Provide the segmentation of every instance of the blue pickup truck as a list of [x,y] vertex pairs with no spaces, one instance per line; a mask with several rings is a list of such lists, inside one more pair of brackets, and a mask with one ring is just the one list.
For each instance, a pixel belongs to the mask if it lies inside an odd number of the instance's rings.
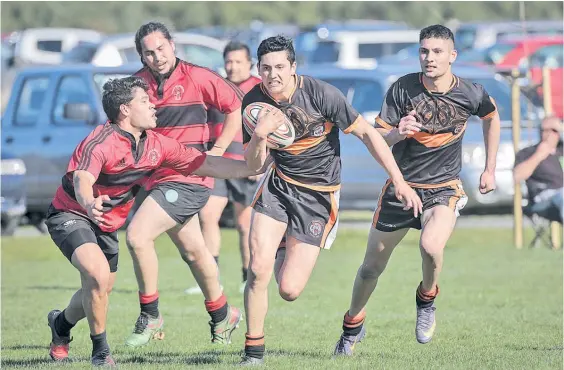
[[103,124],[106,120],[101,101],[102,88],[107,79],[131,75],[140,68],[140,64],[135,64],[116,67],[97,67],[90,65],[39,67],[32,67],[21,71],[15,79],[10,98],[2,118],[2,148],[13,156],[24,161],[27,172],[25,176],[25,186],[27,193],[27,216],[30,221],[41,229],[44,216],[65,171],[73,151],[78,144],[96,125]]

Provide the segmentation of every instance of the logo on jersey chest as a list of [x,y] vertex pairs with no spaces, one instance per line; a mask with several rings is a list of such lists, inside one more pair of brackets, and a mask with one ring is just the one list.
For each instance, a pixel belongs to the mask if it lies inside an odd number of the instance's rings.
[[183,86],[179,85],[177,85],[173,88],[172,95],[173,95],[175,100],[180,101],[182,98],[185,90],[184,90]]
[[148,158],[151,165],[155,165],[158,163],[160,155],[156,149],[151,149],[148,154]]
[[312,136],[317,137],[319,137],[323,135],[324,130],[324,126],[322,125],[318,126],[317,126],[313,129]]
[[[424,99],[415,104],[415,110],[417,114],[417,119],[430,134],[442,132],[446,129],[453,129],[457,135],[464,127],[464,124],[469,117],[469,113],[461,107],[448,100],[438,99]],[[411,111],[411,106],[407,108]]]

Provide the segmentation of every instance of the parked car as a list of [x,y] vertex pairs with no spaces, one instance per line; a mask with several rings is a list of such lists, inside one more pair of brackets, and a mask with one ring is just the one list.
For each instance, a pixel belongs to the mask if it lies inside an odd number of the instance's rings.
[[[496,180],[498,189],[494,192],[486,195],[480,194],[478,190],[479,178],[485,164],[485,154],[482,129],[479,119],[474,117],[470,119],[464,136],[462,149],[463,167],[460,175],[469,199],[467,208],[476,210],[508,207],[512,205],[514,192],[513,188],[512,171],[514,160],[514,150],[512,140],[512,127],[510,87],[504,78],[488,69],[464,66],[456,66],[453,70],[456,75],[481,84],[496,99],[502,123],[501,141],[497,158]],[[400,77],[406,74],[419,71],[419,65],[382,65],[372,70],[349,70],[332,67],[309,66],[299,69],[299,73],[323,80],[337,87],[351,103],[369,122],[373,122],[381,107],[386,92],[390,85]],[[341,209],[374,209],[381,189],[385,182],[387,175],[371,156],[363,144],[353,135],[341,135],[342,184],[340,204]],[[539,124],[541,113],[537,106],[531,114],[527,113],[527,107],[531,102],[522,94],[520,100],[523,120],[521,125],[527,128],[529,119],[534,127]],[[527,131],[524,127],[521,133],[520,148],[537,142],[540,133],[536,128]]]
[[[140,58],[135,46],[135,35],[132,33],[109,36],[97,42],[82,42],[63,56],[63,63],[90,63],[97,66],[113,67],[133,63],[140,63]],[[226,42],[215,38],[193,33],[178,32],[172,34],[173,40],[175,44],[177,56],[192,63],[214,69],[223,66],[223,52]]]
[[537,21],[528,21],[524,22],[518,21],[490,22],[492,21],[462,23],[457,29],[455,33],[455,43],[458,50],[462,52],[466,50],[486,48],[495,44],[502,38],[508,36],[519,36],[525,34],[531,35],[542,34],[563,35],[563,26],[562,21],[555,21],[539,20]]
[[311,54],[310,64],[333,64],[342,68],[372,68],[376,66],[379,58],[389,55],[392,55],[405,48],[413,45],[419,43],[419,30],[397,29],[389,30],[369,31],[350,31],[346,30],[330,32],[321,36],[314,50]]
[[2,151],[1,158],[1,179],[2,183],[0,200],[1,216],[1,236],[9,236],[13,235],[15,231],[20,224],[22,218],[26,212],[26,189],[25,184],[26,166],[22,160],[5,151]]
[[9,62],[12,66],[19,67],[30,65],[56,65],[61,63],[63,53],[69,51],[81,41],[90,42],[97,42],[102,38],[102,34],[96,31],[87,29],[65,28],[30,28],[17,33],[12,37],[12,41],[15,42],[13,61]]

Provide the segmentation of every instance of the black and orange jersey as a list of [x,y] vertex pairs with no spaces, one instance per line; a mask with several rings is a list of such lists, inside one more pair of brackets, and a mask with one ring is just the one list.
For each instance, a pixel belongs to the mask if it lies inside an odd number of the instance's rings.
[[[212,141],[210,137],[210,110],[215,109],[222,113],[227,114],[236,110],[240,107],[243,94],[236,85],[224,79],[212,70],[189,63],[177,58],[176,67],[165,77],[155,76],[147,66],[134,74],[145,80],[149,86],[148,94],[151,102],[156,105],[157,125],[154,131],[176,140],[189,147],[193,147],[201,151],[210,150]],[[213,178],[194,176],[182,176],[170,169],[164,168],[156,171],[146,187],[151,188],[157,183],[173,181],[177,182],[198,184],[213,188]]]
[[[296,135],[294,143],[286,148],[270,151],[275,163],[276,173],[284,180],[296,185],[322,191],[334,191],[340,188],[340,177],[341,169],[339,135],[339,128],[345,133],[350,133],[358,122],[359,114],[347,101],[341,92],[332,85],[308,76],[296,76],[295,87],[288,101],[279,102],[272,98],[261,83],[257,85],[246,94],[243,100],[242,110],[251,103],[260,102],[271,104],[283,111],[293,124]],[[243,141],[246,145],[252,137],[243,129]]]
[[492,117],[497,109],[482,85],[454,76],[451,86],[447,92],[441,93],[430,92],[425,86],[421,73],[412,73],[402,77],[392,84],[386,95],[380,112],[376,120],[376,127],[390,130],[398,125],[402,117],[406,116],[412,110],[416,110],[416,120],[422,124],[421,131],[395,144],[392,149],[396,161],[406,181],[412,185],[438,185],[457,178],[461,170],[462,162],[462,141],[468,118],[473,115],[484,119]]

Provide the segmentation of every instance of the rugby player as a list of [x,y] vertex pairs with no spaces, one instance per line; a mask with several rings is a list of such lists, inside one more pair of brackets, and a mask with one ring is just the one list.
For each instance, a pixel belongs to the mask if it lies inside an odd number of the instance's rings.
[[[229,343],[231,335],[241,318],[241,310],[229,305],[219,283],[217,264],[206,246],[200,227],[198,213],[207,203],[214,179],[209,177],[195,176],[185,177],[165,168],[156,171],[146,185],[148,195],[135,213],[127,230],[127,246],[132,257],[139,290],[140,312],[132,333],[126,340],[126,346],[136,347],[146,344],[154,337],[162,338],[164,320],[159,311],[158,272],[158,262],[154,242],[157,237],[166,232],[177,247],[182,258],[187,264],[203,292],[205,307],[210,316],[211,338],[213,343]],[[175,45],[167,26],[157,22],[151,22],[141,26],[135,35],[135,45],[145,67],[135,74],[141,77],[150,85],[148,93],[152,103],[156,106],[158,121],[155,131],[179,141],[183,144],[203,151],[208,150],[210,155],[222,156],[241,126],[241,91],[232,83],[210,70],[179,59],[175,56]],[[209,130],[209,111],[213,107],[226,116],[221,134],[212,145]]]
[[202,176],[246,176],[253,174],[243,162],[219,157],[208,156],[194,148],[187,148],[176,141],[149,130],[156,126],[156,111],[147,94],[148,86],[139,76],[108,81],[103,88],[103,108],[109,120],[106,124],[97,127],[75,149],[66,173],[49,209],[46,224],[51,237],[63,254],[80,273],[82,287],[72,297],[69,304],[63,311],[53,310],[48,314],[48,323],[52,336],[49,353],[54,361],[67,360],[71,340],[70,331],[78,321],[86,317],[89,324],[92,343],[92,364],[96,366],[115,366],[106,337],[106,318],[108,303],[108,296],[112,289],[117,271],[119,249],[117,231],[124,223],[137,191],[156,168],[167,167],[184,175],[195,174]]
[[364,260],[356,275],[350,306],[343,319],[343,333],[334,350],[334,355],[352,355],[355,344],[365,337],[365,307],[395,247],[399,244],[410,228],[421,230],[419,246],[422,259],[422,280],[415,289],[416,317],[415,335],[419,344],[431,341],[436,326],[435,315],[435,299],[439,293],[438,279],[443,266],[443,250],[453,230],[459,211],[466,205],[467,198],[459,178],[462,162],[461,144],[469,117],[473,115],[482,118],[486,153],[485,167],[480,179],[479,192],[485,194],[495,190],[495,166],[500,134],[500,120],[494,101],[482,86],[454,75],[450,69],[457,56],[453,34],[448,28],[441,25],[433,25],[421,30],[419,55],[422,72],[409,74],[400,78],[389,88],[376,121],[377,127],[389,145],[393,145],[393,153],[404,177],[420,196],[423,203],[423,212],[419,217],[405,211],[394,198],[395,184],[388,180],[382,190],[374,215]]
[[[346,134],[352,133],[360,139],[379,163],[385,168],[395,185],[396,195],[416,217],[421,208],[420,199],[404,180],[388,146],[380,134],[356,112],[339,90],[328,84],[310,77],[297,75],[294,49],[291,40],[282,36],[275,36],[262,41],[258,49],[259,71],[262,81],[245,96],[242,109],[253,102],[265,102],[279,109],[261,111],[253,135],[243,132],[244,142],[247,146],[245,156],[248,165],[252,170],[261,168],[269,156],[273,156],[275,168],[266,173],[261,180],[254,200],[250,236],[250,254],[249,275],[245,292],[245,304],[247,328],[243,366],[263,363],[264,347],[264,323],[268,305],[267,288],[274,269],[275,256],[282,239],[286,236],[285,252],[278,253],[275,272],[281,297],[289,302],[297,299],[306,285],[321,249],[329,249],[335,238],[337,229],[341,163],[339,156],[339,129]],[[293,144],[281,150],[267,150],[266,137],[280,126],[286,119],[290,119],[295,128],[296,138]]]

